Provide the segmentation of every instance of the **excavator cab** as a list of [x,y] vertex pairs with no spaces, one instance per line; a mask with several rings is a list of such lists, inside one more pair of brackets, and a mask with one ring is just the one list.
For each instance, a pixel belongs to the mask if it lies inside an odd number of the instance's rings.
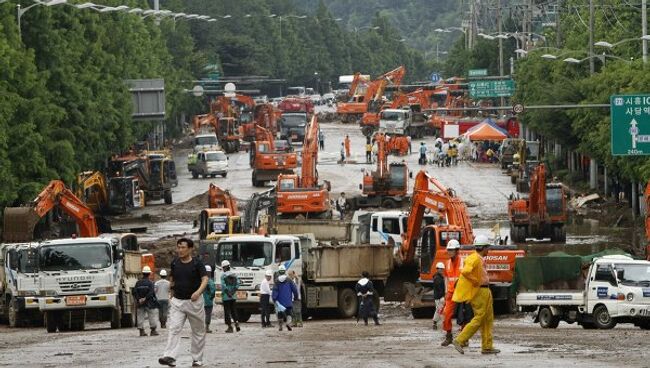
[[564,222],[566,215],[566,204],[564,192],[563,187],[558,183],[550,183],[546,185],[546,206],[548,214],[552,221],[561,218]]
[[453,239],[457,240],[462,243],[460,230],[449,230],[435,226],[427,226],[422,231],[422,235],[419,242],[420,254],[420,270],[421,274],[430,274],[432,270],[438,250],[445,250],[448,242]]
[[201,212],[199,218],[199,236],[201,240],[210,239],[215,239],[228,236],[235,234],[241,234],[243,231],[241,217],[231,215],[229,210],[222,208],[215,209],[206,209]]
[[130,176],[128,177],[118,177],[110,178],[108,183],[109,199],[109,209],[111,213],[118,214],[122,214],[128,212],[130,209],[142,207],[142,197],[138,179],[134,177]]

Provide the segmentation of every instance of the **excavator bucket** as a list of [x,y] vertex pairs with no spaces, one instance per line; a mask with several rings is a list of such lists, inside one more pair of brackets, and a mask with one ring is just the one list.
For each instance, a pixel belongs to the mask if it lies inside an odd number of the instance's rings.
[[34,238],[34,229],[40,218],[35,212],[33,207],[6,207],[4,211],[4,217],[3,240],[6,242],[21,242],[32,241]]

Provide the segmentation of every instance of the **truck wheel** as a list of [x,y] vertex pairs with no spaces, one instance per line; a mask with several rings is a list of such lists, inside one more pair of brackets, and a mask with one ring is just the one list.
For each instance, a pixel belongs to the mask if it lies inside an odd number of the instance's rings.
[[340,290],[338,294],[338,310],[341,317],[346,318],[350,318],[356,315],[357,311],[357,297],[353,289],[349,288],[345,288]]
[[390,198],[387,198],[382,201],[382,207],[391,209],[396,208],[397,208],[397,203],[394,199]]
[[547,307],[542,307],[539,312],[538,318],[541,328],[557,328],[560,320],[558,316],[553,316],[551,309]]
[[616,321],[609,315],[607,308],[603,305],[599,305],[601,306],[596,307],[593,314],[595,324],[597,328],[602,329],[611,329],[617,325]]
[[23,318],[22,313],[18,312],[16,306],[15,302],[12,298],[9,303],[8,308],[8,323],[10,328],[22,327],[23,323]]
[[238,314],[238,322],[245,323],[249,321],[251,317],[252,313],[249,311],[239,309],[237,312]]
[[58,320],[60,319],[57,312],[44,312],[45,326],[48,333],[55,333],[57,330],[57,326],[59,325],[59,321]]
[[120,329],[122,326],[122,314],[120,306],[116,307],[118,308],[112,309],[111,314],[111,329]]
[[172,204],[172,194],[171,190],[169,190],[164,192],[164,200],[165,204]]
[[197,179],[199,176],[197,172],[196,171],[192,171],[192,177],[193,179]]

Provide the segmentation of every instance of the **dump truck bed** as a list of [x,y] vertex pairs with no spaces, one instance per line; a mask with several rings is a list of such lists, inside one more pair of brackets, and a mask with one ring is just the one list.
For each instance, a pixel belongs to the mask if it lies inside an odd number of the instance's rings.
[[307,279],[317,283],[340,282],[355,282],[359,280],[363,271],[368,271],[372,280],[386,280],[393,268],[393,247],[389,245],[341,245],[337,246],[321,245],[308,249],[308,256],[303,267]]

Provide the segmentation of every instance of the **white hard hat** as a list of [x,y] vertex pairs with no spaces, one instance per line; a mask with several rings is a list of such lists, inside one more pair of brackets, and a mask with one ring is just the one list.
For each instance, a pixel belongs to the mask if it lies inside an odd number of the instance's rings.
[[160,276],[167,276],[167,271],[164,269],[163,268],[160,272]]
[[286,267],[284,265],[280,265],[278,269],[280,271],[286,271]]
[[445,269],[445,267],[443,263],[442,262],[438,262],[436,265],[436,268],[439,269]]
[[209,265],[205,265],[205,268],[206,272],[211,272],[212,270],[211,266]]
[[142,273],[145,274],[150,274],[151,272],[151,268],[148,266],[144,266],[142,270]]
[[230,266],[230,262],[227,260],[223,260],[221,263],[221,267],[228,267]]
[[449,250],[456,250],[460,249],[460,244],[456,239],[452,239],[448,241],[446,249]]
[[269,269],[270,270],[266,270],[265,275],[268,276],[273,276],[273,271]]
[[485,235],[479,235],[475,238],[474,242],[474,246],[478,248],[482,248],[490,245],[490,242],[487,236]]

